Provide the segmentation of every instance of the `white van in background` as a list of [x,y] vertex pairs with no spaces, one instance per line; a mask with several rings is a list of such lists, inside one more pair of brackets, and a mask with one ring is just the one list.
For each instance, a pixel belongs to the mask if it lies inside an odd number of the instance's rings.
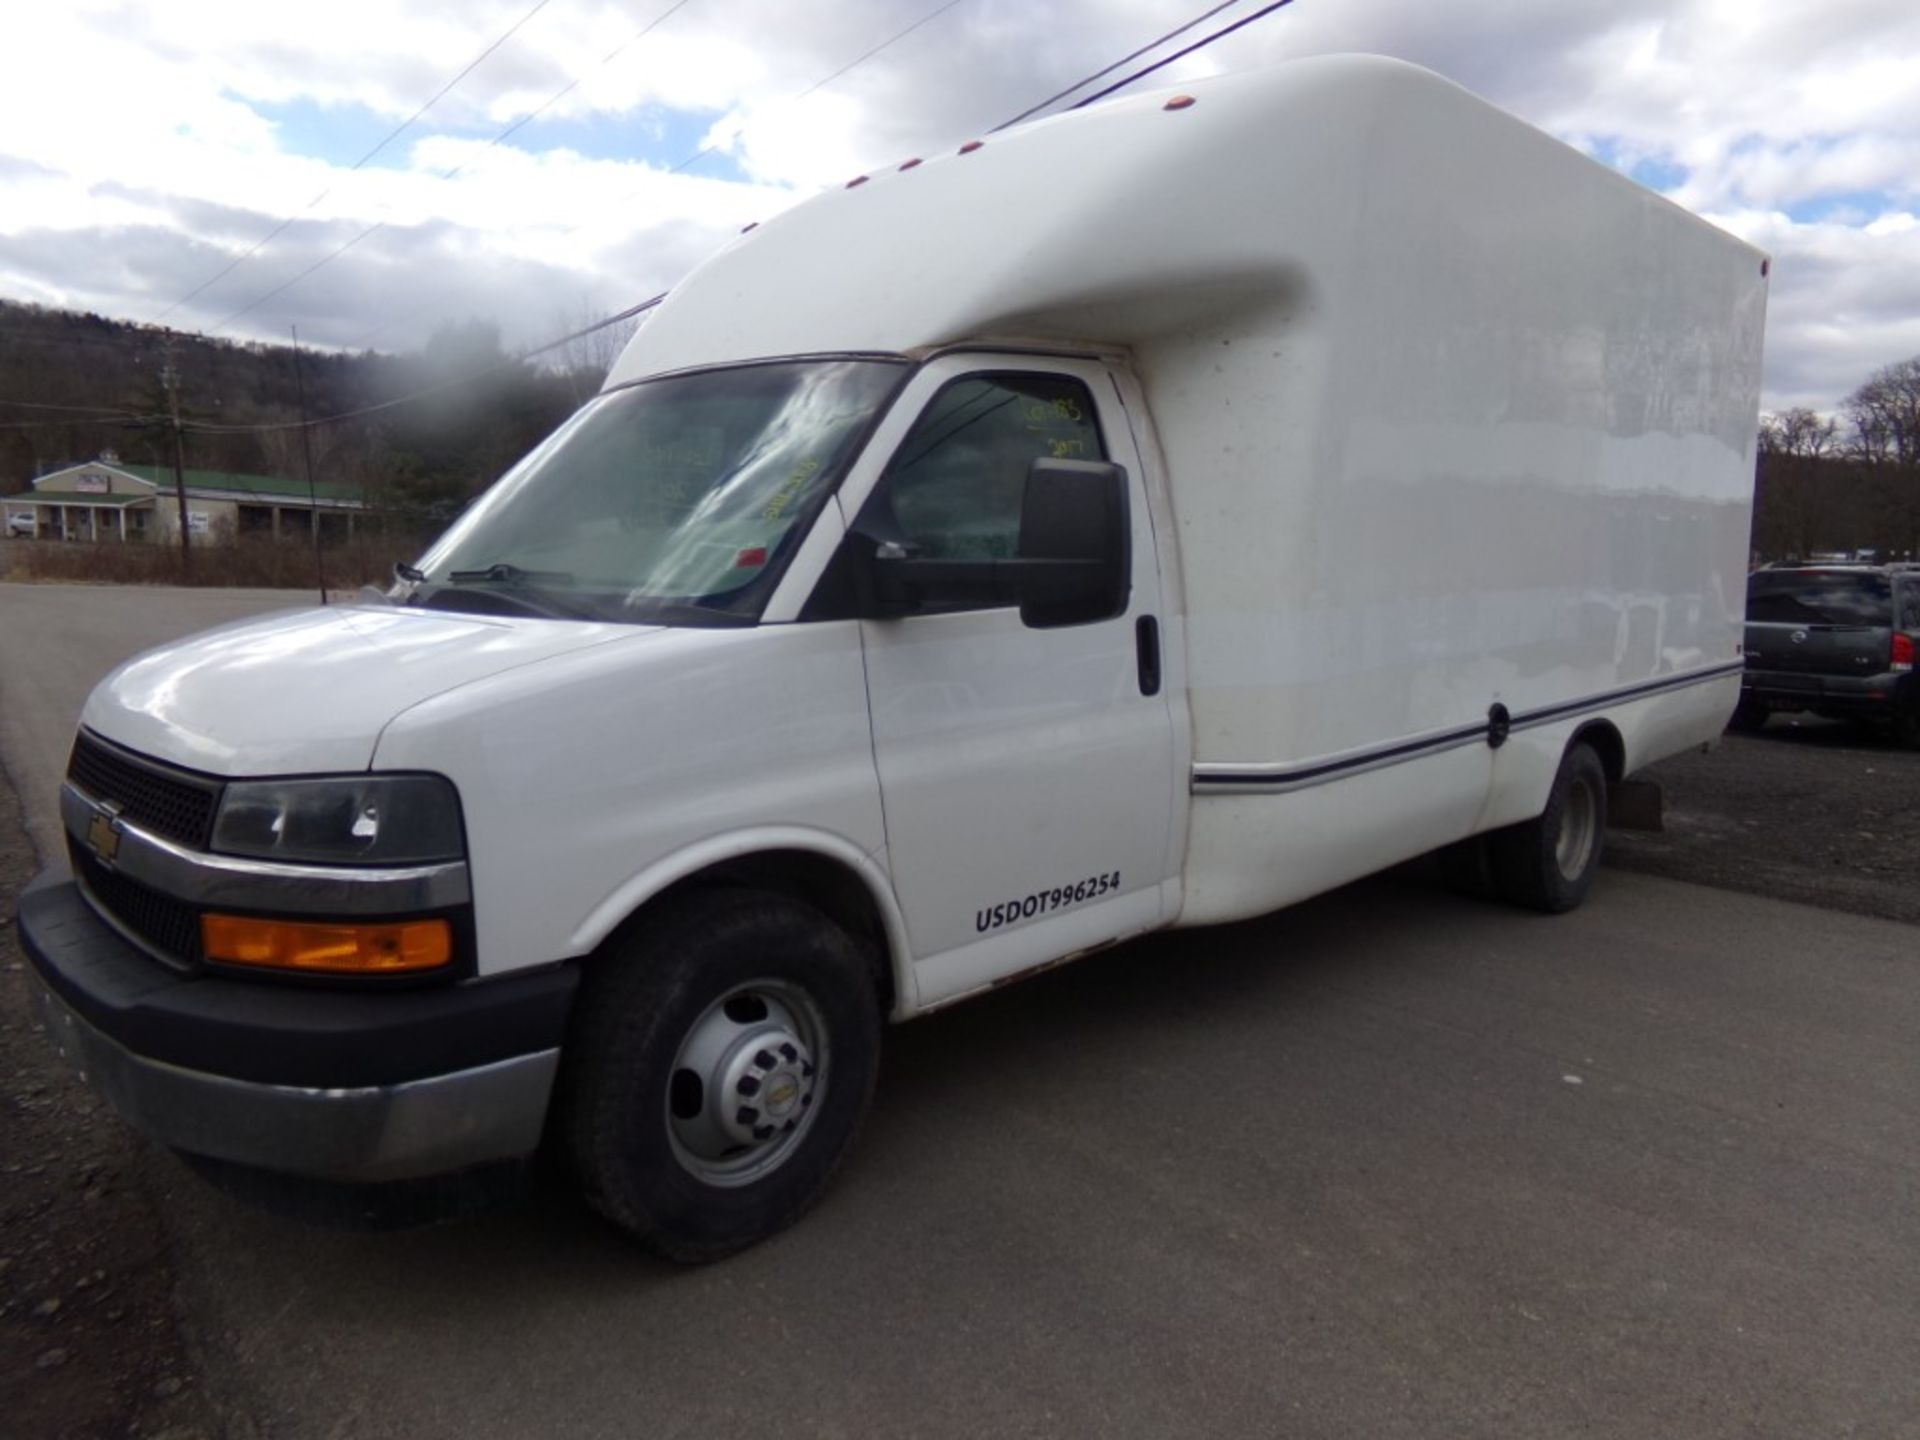
[[1429,73],[1383,60],[1334,57],[1128,98],[855,180],[748,232],[683,283],[638,332],[600,395],[488,492],[381,602],[282,615],[211,632],[131,661],[92,694],[62,796],[73,861],[24,896],[19,918],[51,1030],[135,1125],[190,1154],[286,1175],[383,1183],[520,1160],[548,1137],[570,1157],[596,1207],[666,1256],[711,1259],[785,1226],[820,1194],[869,1105],[883,1019],[904,1020],[1129,935],[1258,915],[1443,845],[1481,846],[1505,895],[1549,912],[1576,905],[1595,878],[1610,782],[1719,734],[1737,700],[1767,261],[1747,246]]

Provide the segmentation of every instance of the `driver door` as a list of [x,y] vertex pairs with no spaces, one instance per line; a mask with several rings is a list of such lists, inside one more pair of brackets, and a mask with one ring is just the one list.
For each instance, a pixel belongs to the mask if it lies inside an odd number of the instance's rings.
[[969,590],[924,595],[914,614],[862,622],[874,743],[893,880],[914,946],[921,1003],[937,1003],[1046,961],[1162,922],[1175,848],[1174,736],[1168,698],[1159,680],[1160,575],[1141,469],[1112,376],[1096,362],[955,356],[925,366],[902,401],[916,416],[850,525],[855,537],[884,537],[926,560],[1004,560],[1016,557],[1027,468],[1035,458],[1110,460],[1126,470],[1132,582],[1123,613],[1097,621],[1036,630],[1023,623],[1018,605]]

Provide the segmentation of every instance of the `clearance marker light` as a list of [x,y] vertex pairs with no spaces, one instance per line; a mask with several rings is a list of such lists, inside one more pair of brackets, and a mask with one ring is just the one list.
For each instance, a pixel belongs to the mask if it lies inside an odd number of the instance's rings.
[[1181,94],[1170,98],[1165,104],[1163,108],[1168,111],[1174,111],[1183,110],[1194,105],[1195,99],[1190,95]]
[[905,171],[916,167],[924,162],[918,156],[907,160],[897,168],[901,171]]
[[979,140],[970,140],[959,147],[958,154],[969,154],[982,148],[984,142]]
[[365,924],[318,924],[207,913],[201,919],[203,951],[209,960],[261,967],[346,974],[383,974],[426,970],[445,965],[452,957],[451,931],[445,919]]
[[845,188],[850,189],[856,188],[867,183],[869,177],[863,174],[854,178],[847,183]]
[[745,234],[750,232],[758,227],[759,222],[750,222],[741,229],[740,233]]
[[750,547],[739,551],[733,568],[754,568],[763,566],[767,563],[768,552],[765,547]]

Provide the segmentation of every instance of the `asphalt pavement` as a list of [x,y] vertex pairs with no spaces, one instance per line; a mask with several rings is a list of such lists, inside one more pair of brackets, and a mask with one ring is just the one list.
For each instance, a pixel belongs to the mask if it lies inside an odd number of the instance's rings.
[[[1688,1436],[1920,1435],[1919,963],[1913,927],[1611,870],[1579,913],[1550,920],[1458,898],[1406,873],[1374,880],[1254,923],[1153,937],[892,1032],[870,1129],[819,1210],[786,1235],[719,1266],[684,1272],[649,1261],[560,1194],[518,1212],[408,1235],[350,1235],[309,1229],[240,1207],[155,1152],[145,1166],[173,1239],[185,1320],[241,1434],[301,1437],[847,1435]],[[210,622],[209,594],[0,585],[0,759],[43,820],[86,686],[131,646]]]

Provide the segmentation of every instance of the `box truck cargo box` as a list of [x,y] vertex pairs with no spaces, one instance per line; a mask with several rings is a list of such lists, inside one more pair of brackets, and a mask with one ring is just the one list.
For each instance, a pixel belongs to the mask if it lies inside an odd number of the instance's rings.
[[749,230],[680,285],[637,332],[599,395],[486,494],[381,602],[292,614],[214,632],[136,659],[88,701],[62,797],[73,862],[23,899],[20,920],[53,1031],[136,1124],[188,1153],[269,1172],[359,1184],[516,1161],[549,1134],[570,1151],[596,1205],[661,1253],[718,1256],[786,1224],[817,1196],[869,1103],[881,1027],[1139,932],[1254,916],[1439,847],[1521,905],[1565,910],[1594,882],[1610,782],[1719,734],[1737,698],[1767,261],[1751,248],[1439,78],[1394,61],[1333,57],[1118,101],[872,173]]

